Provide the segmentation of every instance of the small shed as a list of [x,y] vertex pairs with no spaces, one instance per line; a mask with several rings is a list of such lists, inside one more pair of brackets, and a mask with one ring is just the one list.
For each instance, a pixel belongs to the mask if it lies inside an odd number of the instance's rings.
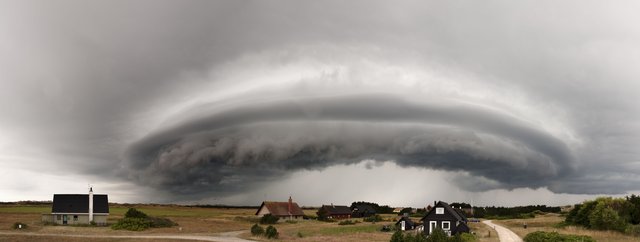
[[401,231],[409,230],[413,230],[414,229],[416,225],[409,217],[405,216],[403,216],[396,222],[396,226],[400,228]]

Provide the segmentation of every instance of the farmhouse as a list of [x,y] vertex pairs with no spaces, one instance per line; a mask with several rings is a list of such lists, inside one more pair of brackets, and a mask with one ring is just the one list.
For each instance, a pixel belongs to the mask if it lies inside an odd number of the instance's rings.
[[454,209],[450,207],[447,203],[440,201],[436,203],[435,202],[434,206],[421,220],[424,224],[424,232],[428,235],[436,228],[440,228],[446,232],[449,236],[454,235],[460,233],[469,232],[469,228],[466,223],[467,223],[466,217]]
[[351,209],[347,206],[336,206],[332,204],[330,205],[322,205],[322,206],[318,211],[318,215],[323,214],[326,218],[333,219],[347,219],[351,218]]
[[109,213],[108,198],[107,194],[98,194],[94,195],[91,187],[88,194],[54,194],[53,200],[52,211],[50,214],[42,214],[42,222],[54,223],[63,225],[72,224],[86,224],[95,223],[99,225],[106,225]]
[[354,204],[352,208],[352,217],[356,218],[365,217],[369,217],[375,215],[376,213],[375,209],[371,206],[366,204]]
[[270,214],[279,218],[287,220],[299,220],[303,219],[304,214],[302,210],[297,203],[293,202],[291,196],[287,202],[282,202],[264,201],[258,210],[255,215],[262,216]]

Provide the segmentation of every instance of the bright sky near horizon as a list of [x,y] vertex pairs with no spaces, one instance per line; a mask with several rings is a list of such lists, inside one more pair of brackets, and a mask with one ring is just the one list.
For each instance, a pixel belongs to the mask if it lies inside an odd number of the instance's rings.
[[290,194],[302,205],[343,204],[365,200],[393,206],[423,206],[436,200],[469,202],[479,205],[571,204],[600,195],[623,196],[640,190],[640,51],[640,3],[633,1],[604,2],[594,1],[300,1],[0,1],[0,201],[50,200],[53,193],[84,193],[90,183],[97,193],[107,193],[114,202],[194,203],[257,205],[263,200],[286,200]]

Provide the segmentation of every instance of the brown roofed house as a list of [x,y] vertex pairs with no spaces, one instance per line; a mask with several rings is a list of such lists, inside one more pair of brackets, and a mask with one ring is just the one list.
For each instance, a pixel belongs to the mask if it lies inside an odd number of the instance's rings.
[[304,213],[297,203],[293,202],[291,196],[288,202],[280,202],[264,201],[258,210],[255,215],[262,216],[267,215],[265,214],[270,214],[279,218],[287,220],[299,220],[303,219]]

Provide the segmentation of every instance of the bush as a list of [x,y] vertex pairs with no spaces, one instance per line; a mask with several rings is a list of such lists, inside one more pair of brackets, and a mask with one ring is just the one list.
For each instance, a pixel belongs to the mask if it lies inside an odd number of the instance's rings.
[[111,228],[115,230],[121,230],[121,229],[133,231],[141,231],[151,227],[151,222],[148,220],[144,218],[126,218],[125,216],[125,218],[118,220],[118,222],[112,225]]
[[279,218],[275,216],[270,214],[265,214],[260,220],[260,224],[276,224],[278,222]]
[[298,232],[297,235],[297,237],[302,238],[303,238],[303,234],[300,232]]
[[169,219],[165,218],[157,217],[149,217],[146,219],[150,222],[150,226],[154,228],[169,227],[175,226],[178,225],[178,224]]
[[259,236],[263,235],[265,231],[264,230],[262,227],[257,224],[254,224],[251,228],[251,234],[254,236]]
[[149,217],[145,213],[134,208],[129,208],[125,214],[125,218],[145,218]]
[[26,229],[27,227],[27,225],[21,222],[15,222],[12,227],[14,229]]
[[402,232],[403,231],[396,231],[392,236],[390,240],[390,242],[404,242],[405,240],[404,236]]
[[527,234],[524,238],[524,242],[596,242],[593,238],[589,236],[571,235],[560,234],[556,232],[550,232],[538,231]]
[[366,222],[376,222],[383,221],[383,220],[381,216],[376,214],[377,215],[375,215],[368,217],[364,218],[363,221]]
[[427,238],[426,241],[431,242],[445,242],[449,240],[449,238],[447,234],[440,228],[435,228]]
[[358,223],[358,221],[346,220],[342,220],[344,221],[341,221],[337,224],[340,225],[353,225]]
[[270,239],[274,239],[278,238],[278,232],[276,228],[270,225],[270,226],[267,227],[265,232],[265,236]]

